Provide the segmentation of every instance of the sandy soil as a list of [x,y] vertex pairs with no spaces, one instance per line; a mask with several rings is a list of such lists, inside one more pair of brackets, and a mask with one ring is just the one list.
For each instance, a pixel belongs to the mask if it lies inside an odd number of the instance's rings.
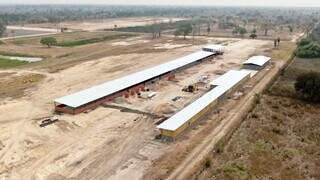
[[25,30],[32,31],[47,32],[58,32],[60,31],[56,29],[44,28],[36,27],[32,27],[16,26],[7,26],[6,28],[9,30]]
[[126,27],[141,26],[155,23],[166,22],[172,21],[173,22],[179,21],[184,19],[178,18],[168,18],[160,17],[156,18],[146,17],[140,17],[138,18],[122,18],[108,19],[91,21],[79,22],[81,21],[68,22],[64,22],[56,24],[44,23],[46,24],[32,24],[26,25],[24,26],[32,27],[53,28],[60,28],[62,27],[74,30],[79,30],[92,31],[106,29],[113,29],[116,24],[118,28],[122,27]]
[[[76,116],[64,115],[57,116],[61,121],[43,128],[39,127],[40,120],[44,117],[51,116],[53,112],[53,99],[57,98],[124,75],[174,59],[198,50],[202,46],[188,46],[186,47],[176,48],[163,52],[127,54],[102,58],[92,61],[82,63],[56,73],[50,73],[47,77],[38,87],[28,90],[25,97],[13,100],[8,99],[1,102],[0,107],[0,179],[55,179],[64,177],[78,179],[124,179],[130,175],[130,179],[138,179],[142,177],[146,169],[150,166],[152,161],[165,153],[169,146],[153,139],[158,133],[154,125],[159,119],[146,115],[129,112],[121,112],[117,109],[100,107],[87,114],[84,113]],[[177,75],[177,82],[161,81],[151,88],[159,94],[151,100],[144,100],[132,97],[117,105],[152,113],[164,115],[162,111],[155,111],[168,102],[175,112],[205,92],[206,87],[194,94],[183,93],[180,88],[194,82],[202,75],[208,75],[214,79],[216,70],[226,70],[239,67],[241,62],[245,60],[249,55],[254,54],[256,49],[266,45],[267,41],[237,40],[231,40],[227,48],[227,53],[221,58],[192,67]],[[170,100],[178,95],[184,97],[175,103]]]

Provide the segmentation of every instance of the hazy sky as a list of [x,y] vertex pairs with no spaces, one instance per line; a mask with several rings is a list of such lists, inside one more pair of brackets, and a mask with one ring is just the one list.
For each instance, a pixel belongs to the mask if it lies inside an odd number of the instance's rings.
[[320,7],[320,0],[0,0],[0,4],[113,4],[130,5],[135,4],[142,5],[140,4],[174,5],[213,5],[234,6],[305,6],[311,6],[316,7],[314,6]]

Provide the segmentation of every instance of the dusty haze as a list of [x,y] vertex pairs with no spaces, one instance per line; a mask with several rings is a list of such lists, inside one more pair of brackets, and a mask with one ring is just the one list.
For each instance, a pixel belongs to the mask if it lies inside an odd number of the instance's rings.
[[173,0],[175,1],[169,0],[154,0],[150,2],[150,0],[138,0],[134,1],[128,0],[117,0],[116,2],[113,0],[71,0],[67,1],[63,0],[49,0],[45,1],[41,0],[0,0],[0,4],[109,4],[132,5],[146,5],[150,4],[163,5],[210,5],[233,6],[287,6],[316,7],[320,7],[320,0],[236,0],[238,1],[230,0],[219,1],[217,0]]

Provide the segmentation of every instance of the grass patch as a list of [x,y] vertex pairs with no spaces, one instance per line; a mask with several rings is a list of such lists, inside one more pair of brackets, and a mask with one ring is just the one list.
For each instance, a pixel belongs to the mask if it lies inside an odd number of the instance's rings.
[[42,56],[27,54],[23,53],[11,52],[4,51],[0,51],[0,55],[4,56],[8,56],[23,57],[42,57]]
[[14,60],[2,58],[0,58],[0,68],[4,68],[3,69],[7,68],[11,68],[27,64],[29,63],[25,61]]
[[10,77],[6,79],[1,80],[0,83],[0,98],[9,98],[7,97],[15,98],[19,98],[23,96],[24,96],[25,90],[35,86],[36,85],[42,80],[46,77],[45,76],[40,74],[30,74],[21,76],[13,75],[9,75]]
[[171,22],[158,24],[154,24],[141,26],[125,27],[121,28],[117,28],[116,31],[127,32],[131,32],[148,33],[154,33],[152,32],[159,30],[157,29],[161,29],[161,31],[176,29],[178,26],[187,22],[190,22],[190,20],[181,20],[183,21]]
[[311,71],[320,73],[320,59],[308,59],[298,58],[296,57],[293,61],[292,63],[273,85],[271,87],[269,91],[270,94],[275,95],[282,95],[280,96],[295,98],[296,96],[296,92],[294,86],[296,79],[299,75],[310,72]]
[[281,44],[280,43],[280,48],[276,50],[273,50],[272,52],[272,56],[271,54],[272,59],[276,59],[277,61],[277,59],[284,60],[290,59],[290,58],[295,50],[296,46],[296,44],[292,42],[286,42]]
[[272,147],[272,146],[269,142],[262,139],[257,140],[254,144],[254,149],[258,151],[271,151]]
[[233,164],[228,164],[224,166],[223,167],[223,172],[229,175],[234,175],[242,177],[241,179],[243,179],[243,177],[248,177],[248,174],[246,169],[243,165],[236,163],[231,163]]
[[67,47],[72,47],[84,45],[89,44],[100,42],[113,40],[118,39],[125,39],[131,37],[136,36],[138,35],[132,34],[114,34],[116,35],[111,35],[100,37],[86,39],[82,39],[73,41],[66,41],[58,42],[56,46]]

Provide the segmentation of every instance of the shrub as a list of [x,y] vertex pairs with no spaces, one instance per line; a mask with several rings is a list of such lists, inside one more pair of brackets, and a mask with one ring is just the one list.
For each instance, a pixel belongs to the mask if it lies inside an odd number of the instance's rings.
[[223,153],[224,149],[224,142],[223,141],[220,141],[216,144],[215,151],[217,154]]
[[309,73],[305,73],[298,76],[295,83],[295,89],[298,93],[298,95],[302,97],[304,99],[314,102],[320,102],[320,73],[310,72]]
[[256,39],[257,37],[257,35],[255,34],[251,34],[249,37],[253,39]]
[[246,28],[238,26],[239,27],[235,27],[232,32],[234,34],[238,34],[242,36],[245,36],[243,35],[247,34],[247,32]]
[[297,56],[301,58],[319,58],[320,56],[320,45],[316,43],[311,43],[304,46],[300,47],[299,47],[296,53]]
[[307,38],[303,38],[303,40],[302,38],[298,44],[299,46],[303,46],[307,45],[311,43],[311,40]]
[[319,43],[310,39],[303,38],[298,44],[298,48],[296,52],[296,55],[301,58],[319,58],[320,56],[320,47]]
[[[244,165],[236,163],[232,163],[230,164],[224,165],[223,168],[223,172],[227,174],[231,174],[233,173],[238,175],[243,178],[240,179],[248,179],[248,174],[247,170],[244,166]],[[247,178],[244,178],[245,177]]]
[[205,168],[210,168],[211,166],[211,160],[208,156],[208,158],[206,158],[205,163]]
[[44,45],[46,45],[50,48],[52,46],[57,44],[57,42],[56,38],[52,37],[43,37],[42,39],[41,37],[40,43]]

